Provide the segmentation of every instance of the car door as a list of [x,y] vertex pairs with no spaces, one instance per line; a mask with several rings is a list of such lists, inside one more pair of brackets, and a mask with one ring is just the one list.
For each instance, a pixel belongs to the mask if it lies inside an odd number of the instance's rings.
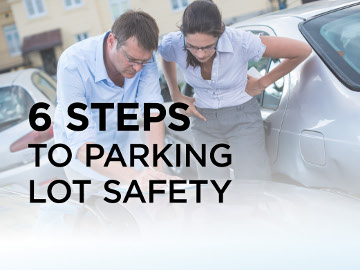
[[[264,92],[256,97],[261,107],[261,114],[264,121],[267,148],[271,164],[276,162],[277,157],[279,136],[288,101],[288,94],[290,82],[290,77],[288,74],[265,89]],[[249,62],[249,68],[254,67],[258,70],[261,75],[264,75],[275,68],[282,61],[279,59],[272,59],[263,57],[257,62]],[[246,31],[250,31],[257,35],[272,36],[276,36],[276,34],[271,27],[252,25],[250,26],[243,26],[238,28]]]

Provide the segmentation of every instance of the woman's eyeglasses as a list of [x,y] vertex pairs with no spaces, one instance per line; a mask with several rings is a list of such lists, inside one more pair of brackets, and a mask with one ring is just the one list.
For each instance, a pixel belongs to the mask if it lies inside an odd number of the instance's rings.
[[198,47],[190,45],[191,46],[186,45],[185,41],[185,37],[184,39],[184,48],[192,52],[196,52],[200,50],[204,51],[205,52],[211,52],[216,51],[217,46],[219,39],[219,37],[216,42],[216,43],[206,46],[202,47]]

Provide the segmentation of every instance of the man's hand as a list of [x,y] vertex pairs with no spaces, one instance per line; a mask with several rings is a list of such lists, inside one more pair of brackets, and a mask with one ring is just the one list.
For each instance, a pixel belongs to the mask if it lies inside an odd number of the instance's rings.
[[262,83],[261,79],[262,78],[258,79],[249,75],[247,75],[248,80],[247,83],[246,87],[246,91],[250,96],[254,96],[258,95],[262,93],[266,87]]
[[[176,176],[172,176],[164,173],[162,172],[157,171],[153,169],[147,169],[140,172],[139,173],[136,177],[136,180],[138,180],[139,184],[143,189],[148,190],[149,188],[149,180],[166,180],[167,182],[170,180],[182,180],[182,178]],[[165,184],[163,188],[167,187],[166,186]]]
[[190,117],[193,116],[195,116],[205,121],[206,121],[206,118],[201,114],[199,112],[196,108],[194,104],[195,102],[195,98],[191,97],[188,97],[181,94],[178,94],[177,96],[173,98],[174,102],[180,102],[188,105],[189,106],[187,110],[183,113],[186,115]]

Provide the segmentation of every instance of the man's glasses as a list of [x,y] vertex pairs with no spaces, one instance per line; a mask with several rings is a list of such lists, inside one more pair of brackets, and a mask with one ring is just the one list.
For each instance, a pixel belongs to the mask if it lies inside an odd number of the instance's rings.
[[[147,61],[141,61],[130,59],[129,58],[122,46],[123,45],[120,45],[120,47],[122,50],[129,64],[133,66],[141,65],[144,66],[150,63],[153,63],[155,61],[153,56]],[[119,41],[117,37],[114,35],[115,38],[118,44],[122,44]]]
[[133,60],[129,59],[129,58],[126,53],[122,46],[122,44],[120,47],[122,50],[129,64],[133,66],[140,65],[144,66],[146,65],[154,62],[154,58],[153,56],[147,61],[141,61]]
[[201,50],[205,52],[211,52],[216,51],[217,46],[219,39],[219,37],[216,42],[216,43],[203,47],[187,46],[185,42],[185,37],[184,39],[184,48],[192,52],[199,52],[197,51]]

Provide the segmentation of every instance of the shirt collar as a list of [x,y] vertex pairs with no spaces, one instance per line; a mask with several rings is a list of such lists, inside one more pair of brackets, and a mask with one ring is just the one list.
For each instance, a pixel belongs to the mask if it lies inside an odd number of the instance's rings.
[[104,61],[104,57],[103,44],[104,42],[107,38],[110,32],[111,31],[109,31],[105,33],[99,42],[97,46],[96,52],[96,56],[95,63],[96,61],[95,76],[95,82],[98,82],[107,79],[110,81],[109,77],[108,76]]
[[229,52],[233,53],[234,52],[232,44],[225,30],[223,34],[220,36],[217,47],[217,51],[222,52]]

